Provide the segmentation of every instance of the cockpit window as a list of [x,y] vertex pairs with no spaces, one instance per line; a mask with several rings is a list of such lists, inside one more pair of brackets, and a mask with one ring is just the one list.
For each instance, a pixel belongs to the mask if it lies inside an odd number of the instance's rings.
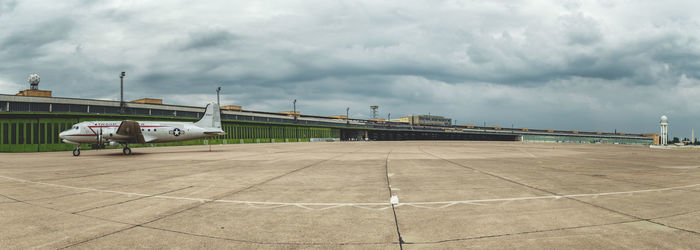
[[74,129],[77,130],[78,130],[78,126],[75,126]]

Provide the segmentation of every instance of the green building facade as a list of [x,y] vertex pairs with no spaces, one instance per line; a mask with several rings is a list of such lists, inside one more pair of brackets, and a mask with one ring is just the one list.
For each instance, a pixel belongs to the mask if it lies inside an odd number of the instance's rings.
[[[85,121],[104,120],[135,120],[193,121],[197,119],[176,119],[165,117],[132,116],[116,117],[112,115],[97,115],[57,114],[27,113],[23,114],[11,113],[0,113],[0,152],[39,152],[73,150],[77,145],[63,143],[58,136],[59,133],[68,129],[74,124]],[[340,128],[335,128],[307,125],[298,125],[252,122],[222,120],[222,129],[228,134],[205,140],[196,140],[171,143],[149,144],[141,145],[137,144],[129,145],[133,147],[218,144],[260,143],[281,142],[307,142],[314,138],[335,139],[340,137]],[[89,149],[90,145],[81,145],[81,149]]]
[[635,144],[648,145],[653,144],[653,140],[647,139],[622,138],[604,137],[594,137],[572,136],[546,135],[522,135],[522,141],[531,142],[543,142],[578,143],[593,143],[616,144]]

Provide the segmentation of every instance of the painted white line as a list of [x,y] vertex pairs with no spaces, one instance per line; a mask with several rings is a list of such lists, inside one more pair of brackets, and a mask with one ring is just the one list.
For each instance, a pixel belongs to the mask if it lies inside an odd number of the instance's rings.
[[532,158],[536,158],[538,157],[533,154],[529,152],[524,150],[525,149],[519,149],[520,151],[527,154]]
[[[181,200],[200,202],[213,202],[246,205],[253,208],[268,209],[284,207],[289,206],[312,210],[324,210],[345,207],[353,207],[372,210],[384,210],[391,207],[391,201],[383,202],[356,203],[350,202],[333,202],[329,203],[319,202],[290,202],[256,201],[230,200],[185,197],[162,195],[154,195],[138,193],[69,186],[65,185],[31,181],[0,175],[1,178],[18,182],[77,190],[119,194],[123,195],[147,197],[164,199]],[[488,205],[483,203],[522,201],[544,199],[554,199],[584,197],[591,197],[596,198],[601,196],[622,195],[627,195],[651,192],[658,192],[691,188],[700,186],[700,183],[689,185],[665,188],[613,192],[559,195],[520,197],[472,200],[450,201],[420,202],[406,202],[400,203],[396,200],[395,207],[410,206],[418,208],[433,209],[441,209],[460,204],[479,205]]]
[[595,193],[580,194],[562,195],[538,196],[507,198],[487,199],[475,200],[453,201],[425,202],[421,202],[401,203],[407,205],[423,205],[446,204],[467,204],[478,203],[493,202],[516,201],[528,200],[543,199],[559,199],[564,198],[587,197],[594,197],[614,195],[630,194],[652,192],[657,192],[681,189],[696,187],[700,186],[700,184],[694,184],[692,185],[680,186],[674,187],[654,189],[615,192]]

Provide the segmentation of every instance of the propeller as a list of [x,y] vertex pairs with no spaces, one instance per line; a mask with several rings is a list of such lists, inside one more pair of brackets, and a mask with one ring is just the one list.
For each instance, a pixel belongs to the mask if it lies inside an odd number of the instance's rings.
[[100,128],[98,129],[97,142],[98,148],[102,146],[103,144],[103,133],[102,128]]

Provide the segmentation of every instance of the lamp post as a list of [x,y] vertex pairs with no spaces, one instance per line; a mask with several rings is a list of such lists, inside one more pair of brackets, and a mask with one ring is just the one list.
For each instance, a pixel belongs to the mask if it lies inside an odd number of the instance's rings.
[[346,125],[349,125],[349,107],[346,107]]
[[220,108],[220,92],[222,88],[222,87],[219,86],[216,90],[217,94],[217,104]]
[[123,90],[123,79],[125,76],[125,72],[121,72],[120,77],[120,114],[123,114],[124,112],[124,107]]
[[295,98],[293,101],[293,109],[294,121],[296,124],[297,120],[296,105],[297,100]]

